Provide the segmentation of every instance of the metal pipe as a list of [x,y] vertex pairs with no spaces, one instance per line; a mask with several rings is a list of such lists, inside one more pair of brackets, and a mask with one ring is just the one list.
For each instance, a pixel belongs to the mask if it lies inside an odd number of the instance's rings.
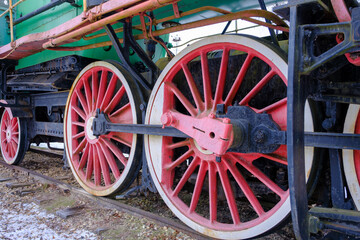
[[14,25],[16,25],[26,20],[42,13],[54,7],[62,4],[68,2],[67,0],[55,0],[57,1],[52,1],[48,4],[43,6],[38,9],[23,16],[19,18],[14,21]]
[[177,2],[173,0],[148,0],[148,1],[141,3],[137,5],[124,10],[110,16],[88,25],[84,27],[49,41],[43,44],[43,48],[46,49],[50,47],[55,47],[56,45],[68,40],[84,35],[89,32],[93,30],[98,29],[106,25],[125,18],[133,16],[135,12],[143,12],[158,8],[166,4]]
[[[190,29],[203,26],[236,19],[242,19],[248,21],[255,22],[259,24],[286,32],[289,31],[288,27],[276,26],[259,21],[260,20],[250,19],[249,17],[259,16],[259,14],[265,12],[261,10],[246,10],[240,12],[228,14],[223,16],[220,16],[209,19],[202,20],[168,28],[155,31],[152,31],[152,36],[159,36],[179,31],[184,30]],[[86,45],[82,46],[70,47],[48,47],[48,50],[61,51],[81,51],[95,48],[108,46],[112,45],[111,41],[104,42]],[[275,20],[275,18],[269,16],[273,16],[278,17],[274,14],[266,11],[267,15],[266,18],[271,18],[271,20],[278,24],[281,23],[286,25],[281,19]],[[133,37],[137,40],[143,39],[146,37],[142,34],[138,34]],[[120,43],[124,40],[119,39]],[[261,13],[255,13],[259,11]]]
[[[279,46],[279,41],[278,43],[277,37],[273,29],[269,28],[269,32],[273,42],[275,45]],[[259,2],[259,6],[260,4],[261,9],[267,11],[267,8],[265,3],[264,0],[258,0]],[[267,18],[266,21],[267,23],[271,23]]]
[[[211,6],[206,6],[202,7],[185,12],[180,13],[180,18],[183,17],[198,13],[204,11],[213,11],[224,14],[228,14],[232,12],[225,10],[223,10],[223,9]],[[160,23],[177,19],[177,17],[173,15],[174,16],[171,16],[157,20],[155,19],[154,18],[153,23],[156,25]],[[99,34],[98,34],[90,36],[84,36],[83,39],[85,40],[89,40],[108,35],[105,33],[101,33]],[[135,29],[142,30],[141,25],[137,25],[132,27]],[[123,31],[123,28],[119,28],[114,30],[116,31],[114,32],[118,33]],[[148,22],[145,24],[148,26],[151,24]]]
[[12,0],[9,0],[10,18],[10,30],[11,40],[11,44],[14,40],[14,36],[13,25],[13,11]]

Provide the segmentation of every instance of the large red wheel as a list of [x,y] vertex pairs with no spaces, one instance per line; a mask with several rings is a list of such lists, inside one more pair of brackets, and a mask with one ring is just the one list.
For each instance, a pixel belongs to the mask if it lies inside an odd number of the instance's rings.
[[11,111],[7,108],[4,109],[1,121],[1,132],[0,136],[2,157],[6,163],[12,165],[16,165],[20,164],[24,157],[27,148],[26,144],[27,140],[27,134],[26,121],[17,117],[13,117]]
[[[360,210],[360,150],[347,150],[343,149],[343,162],[345,175],[350,192],[357,210]],[[356,134],[360,134],[360,105],[350,104],[346,117],[344,127],[344,133]]]
[[136,176],[140,166],[140,159],[139,155],[141,148],[141,138],[135,134],[111,132],[105,135],[98,137],[94,136],[92,129],[92,125],[97,109],[106,114],[111,122],[115,123],[134,124],[141,122],[139,106],[139,97],[138,93],[130,81],[131,77],[122,67],[114,63],[102,62],[94,62],[81,71],[74,83],[70,91],[66,107],[64,120],[65,146],[68,159],[73,173],[77,180],[84,189],[90,193],[99,196],[105,196],[113,194],[126,188],[130,185]]
[[[268,232],[284,220],[290,212],[290,205],[287,178],[287,152],[284,144],[271,154],[251,153],[243,153],[228,151],[219,158],[211,151],[203,147],[193,138],[179,138],[155,136],[145,136],[145,149],[150,171],[156,186],[164,201],[177,216],[190,227],[210,237],[226,239],[241,239],[255,237]],[[226,108],[232,105],[248,106],[258,113],[268,113],[282,130],[286,130],[287,122],[286,118],[287,106],[286,92],[287,78],[287,64],[281,52],[264,41],[247,36],[227,35],[210,38],[197,42],[176,56],[166,67],[157,81],[149,101],[146,117],[146,124],[164,124],[164,116],[161,120],[162,114],[170,111],[186,119],[199,122],[209,118],[219,120],[219,128],[223,119],[216,119],[216,109],[218,104],[224,104]],[[306,169],[309,176],[313,155],[313,148],[306,148]],[[312,119],[307,106],[306,115],[306,129],[312,131]],[[177,124],[187,126],[186,120]],[[239,140],[240,136],[233,136]]]

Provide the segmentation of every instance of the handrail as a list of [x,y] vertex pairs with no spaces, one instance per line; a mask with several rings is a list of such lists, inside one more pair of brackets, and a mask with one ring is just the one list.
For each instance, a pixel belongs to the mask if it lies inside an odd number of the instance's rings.
[[14,40],[14,35],[13,26],[14,28],[13,21],[13,12],[12,10],[21,3],[27,0],[20,0],[13,5],[12,2],[12,0],[9,0],[9,5],[8,9],[1,14],[0,13],[0,18],[9,12],[10,16],[10,30],[11,44]]
[[12,0],[9,0],[9,5],[10,13],[9,11],[10,17],[10,30],[11,40],[11,44],[14,40],[14,35],[13,26],[14,28],[13,23],[13,11]]

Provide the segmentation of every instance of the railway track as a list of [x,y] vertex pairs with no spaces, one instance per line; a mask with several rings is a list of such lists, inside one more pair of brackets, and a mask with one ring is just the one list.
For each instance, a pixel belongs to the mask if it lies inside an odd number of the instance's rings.
[[[147,211],[137,208],[130,206],[119,201],[108,198],[102,197],[98,197],[91,195],[82,189],[75,187],[60,180],[23,167],[12,165],[7,164],[1,160],[0,165],[6,168],[27,174],[28,176],[32,177],[42,183],[51,184],[56,186],[63,190],[68,191],[75,195],[80,195],[105,208],[116,210],[127,213],[133,216],[140,218],[145,218],[161,226],[170,227],[188,235],[196,239],[209,239],[195,232],[183,224],[175,221],[166,217],[163,217]],[[62,158],[62,154],[34,148],[32,147],[30,151],[40,154],[52,157],[58,158]]]

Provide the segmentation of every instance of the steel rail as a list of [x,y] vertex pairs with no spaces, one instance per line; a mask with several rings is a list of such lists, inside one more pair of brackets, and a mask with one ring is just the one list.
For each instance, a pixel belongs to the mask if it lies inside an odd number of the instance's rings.
[[0,161],[0,165],[9,169],[18,171],[26,173],[30,176],[36,179],[41,182],[47,183],[54,184],[60,188],[70,190],[70,192],[81,195],[96,203],[101,205],[106,208],[113,209],[124,212],[137,217],[144,218],[144,217],[162,226],[168,226],[178,230],[191,236],[197,239],[204,240],[208,239],[194,231],[188,227],[181,223],[176,222],[171,219],[159,216],[150,212],[145,211],[128,205],[115,200],[103,197],[99,197],[91,195],[84,190],[70,185],[61,181],[45,175],[39,173],[35,171],[31,170],[18,166],[13,165],[9,165],[2,161]]

